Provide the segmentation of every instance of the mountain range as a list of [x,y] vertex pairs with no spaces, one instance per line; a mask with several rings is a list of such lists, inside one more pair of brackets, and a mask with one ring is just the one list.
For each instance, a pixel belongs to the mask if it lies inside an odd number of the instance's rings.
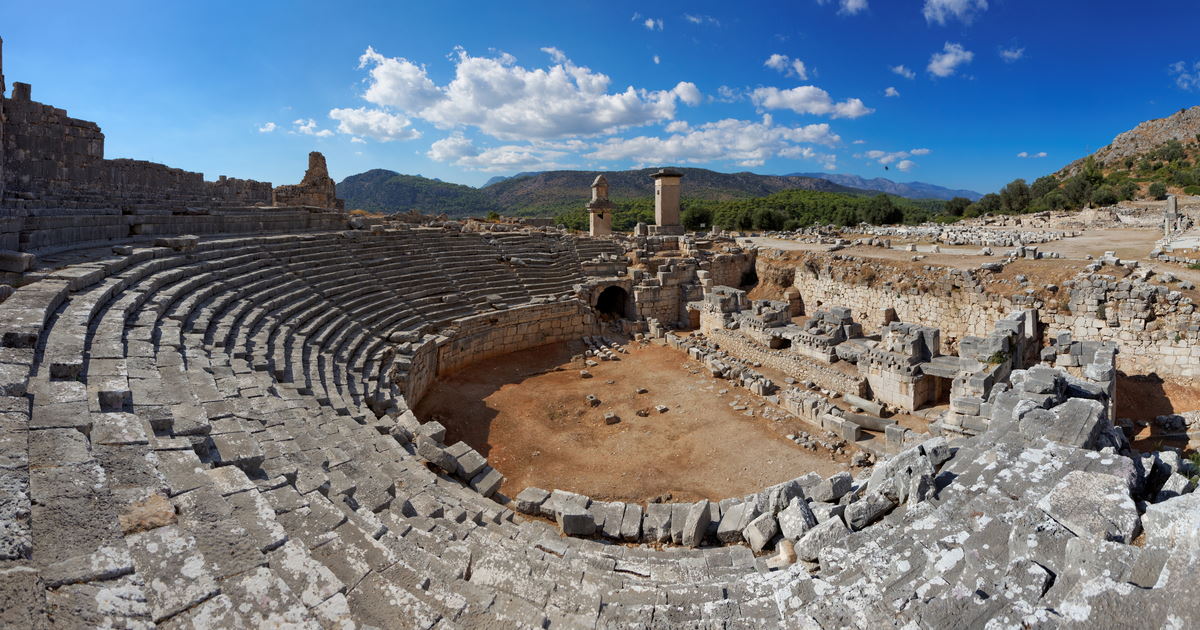
[[[530,216],[548,216],[584,205],[590,196],[590,185],[597,175],[596,171],[553,171],[520,173],[511,177],[495,177],[480,189],[413,175],[405,175],[383,169],[375,169],[348,177],[337,184],[337,195],[346,200],[347,207],[382,212],[403,212],[414,210],[429,214],[445,213],[454,217],[485,214],[489,211]],[[851,180],[833,181],[825,174],[762,175],[748,172],[724,173],[698,168],[678,168],[683,174],[684,198],[707,200],[725,200],[761,197],[785,190],[798,189],[864,195],[878,192],[923,198],[948,198],[959,195],[977,199],[979,195],[971,191],[954,191],[918,182],[899,184],[880,178],[868,180],[851,176]],[[657,168],[605,172],[613,200],[630,200],[650,197],[653,193],[653,181],[650,176]],[[863,185],[846,185],[843,181],[852,181]]]
[[965,189],[952,189],[928,183],[915,181],[903,183],[880,177],[868,179],[856,175],[825,173],[793,173],[792,176],[821,178],[840,185],[862,190],[876,191],[907,198],[918,199],[938,199],[947,200],[957,197],[964,197],[974,201],[982,197],[981,193]]

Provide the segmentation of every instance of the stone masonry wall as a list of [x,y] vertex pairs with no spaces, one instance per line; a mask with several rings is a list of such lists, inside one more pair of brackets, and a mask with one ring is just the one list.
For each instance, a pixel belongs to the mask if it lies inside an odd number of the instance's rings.
[[1024,308],[1037,308],[1046,338],[1066,331],[1079,341],[1117,341],[1123,350],[1118,357],[1118,369],[1129,374],[1153,374],[1177,380],[1200,376],[1200,344],[1196,343],[1200,321],[1193,304],[1186,304],[1163,287],[1107,278],[1102,273],[1076,277],[1071,287],[1061,287],[1057,299],[1045,300],[1022,295],[1008,296],[987,293],[957,271],[943,270],[944,276],[924,291],[916,288],[901,289],[878,278],[872,282],[864,281],[859,264],[835,265],[827,257],[811,256],[796,268],[794,285],[800,292],[807,313],[821,306],[848,306],[868,334],[879,331],[886,323],[887,309],[893,309],[898,320],[941,329],[942,353],[957,354],[957,341],[966,336],[986,336],[1007,313]]
[[739,358],[757,363],[790,376],[800,381],[810,381],[825,389],[857,395],[864,395],[866,391],[866,380],[856,374],[848,374],[836,368],[824,365],[797,354],[788,349],[772,350],[745,337],[739,332],[720,329],[711,329],[705,334],[722,349]]
[[594,315],[581,301],[573,301],[531,305],[498,312],[477,315],[457,321],[457,332],[446,331],[447,340],[438,347],[437,375],[450,373],[478,361],[544,344],[569,340],[600,333]]
[[4,166],[0,171],[3,204],[8,207],[25,208],[49,207],[86,209],[118,207],[171,206],[210,206],[268,204],[272,200],[270,183],[224,178],[215,182],[205,182],[201,174],[146,161],[104,158],[104,135],[96,123],[70,117],[65,110],[33,101],[29,84],[16,83],[11,98],[1,96],[3,114],[0,135]]

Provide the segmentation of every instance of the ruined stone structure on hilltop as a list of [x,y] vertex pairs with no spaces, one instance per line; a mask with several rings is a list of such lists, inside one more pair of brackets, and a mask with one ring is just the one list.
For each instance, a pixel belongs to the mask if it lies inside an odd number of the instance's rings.
[[[904,278],[862,278],[862,259],[815,254],[779,275],[773,256],[720,235],[648,234],[592,238],[547,228],[415,217],[351,221],[339,208],[321,154],[313,153],[303,183],[274,190],[275,207],[243,205],[271,188],[103,158],[99,128],[32,101],[26,87],[2,101],[0,247],[8,251],[0,292],[0,628],[97,627],[712,628],[1190,627],[1200,624],[1200,502],[1193,463],[1171,449],[1139,453],[1114,415],[1116,361],[1128,353],[1139,366],[1170,350],[1165,369],[1194,375],[1191,304],[1142,275],[1117,278],[1103,271],[1131,270],[1112,256],[1096,262],[1050,305],[1033,294],[987,295],[975,271],[900,268]],[[499,463],[465,442],[447,443],[447,428],[412,412],[435,381],[471,364],[552,342],[582,341],[588,356],[612,359],[629,339],[672,347],[760,404],[786,410],[865,465],[857,473],[805,474],[742,496],[695,501],[612,502],[558,488],[528,488],[506,497]],[[741,288],[768,274],[787,277],[786,300],[754,300]],[[943,404],[947,409],[919,426],[912,415]],[[1200,431],[1195,418],[1178,417],[1180,432]]]

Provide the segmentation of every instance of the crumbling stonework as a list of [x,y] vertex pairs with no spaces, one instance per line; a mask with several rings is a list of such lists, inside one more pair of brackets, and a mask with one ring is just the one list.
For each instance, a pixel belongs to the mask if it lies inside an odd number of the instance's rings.
[[[193,211],[154,191],[172,195],[195,178],[154,167],[117,165],[132,177],[112,200],[146,193],[175,209],[122,206],[81,214],[47,191],[72,190],[77,179],[1,154],[4,171],[26,174],[42,188],[17,197],[16,246],[79,246],[99,226],[128,238],[99,252],[78,248],[64,264],[32,270],[26,251],[0,254],[17,282],[0,293],[0,624],[6,627],[565,627],[882,628],[1193,626],[1200,624],[1200,506],[1193,463],[1174,450],[1138,452],[1113,420],[1114,376],[1128,342],[1138,363],[1155,351],[1175,350],[1165,368],[1187,375],[1196,363],[1179,340],[1160,345],[1159,333],[1192,334],[1192,304],[1110,255],[1052,294],[999,296],[984,290],[984,272],[948,271],[927,286],[845,272],[842,259],[806,260],[786,301],[754,300],[733,285],[758,256],[725,240],[687,236],[590,239],[547,229],[488,230],[439,219],[351,224],[329,209],[333,191],[319,176],[288,194],[328,204],[318,208],[265,210],[258,219],[212,206]],[[804,474],[746,495],[691,502],[610,502],[561,489],[528,488],[506,497],[499,463],[411,411],[434,379],[462,366],[549,340],[583,336],[590,356],[615,357],[603,327],[651,337],[689,354],[719,378],[783,407],[841,446],[872,442],[880,460],[857,457],[860,473]],[[929,403],[929,379],[953,380],[949,412],[924,433],[882,416],[885,408]],[[1191,414],[1161,418],[1172,434],[1197,431]],[[617,288],[629,303],[602,313],[598,298]],[[790,375],[778,383],[760,372],[768,366]],[[227,180],[227,195],[256,187]],[[807,307],[810,326],[789,323]],[[199,228],[193,236],[170,235],[183,225]]]
[[275,206],[307,206],[319,208],[333,208],[344,211],[344,201],[336,198],[336,185],[328,173],[325,158],[320,152],[309,152],[307,169],[300,184],[279,186],[274,188],[272,199]]

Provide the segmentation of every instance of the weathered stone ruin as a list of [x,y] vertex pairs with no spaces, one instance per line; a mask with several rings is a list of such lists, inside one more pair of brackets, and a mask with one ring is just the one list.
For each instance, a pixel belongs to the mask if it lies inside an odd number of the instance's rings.
[[273,206],[309,206],[319,208],[333,208],[344,211],[344,202],[336,197],[335,184],[328,172],[324,156],[320,152],[312,151],[308,157],[308,167],[300,184],[275,187],[273,191]]
[[[1170,376],[1195,376],[1194,308],[1150,279],[1109,261],[1049,293],[988,293],[990,271],[924,269],[863,277],[864,261],[812,255],[782,274],[773,255],[718,236],[654,234],[592,238],[549,228],[407,217],[355,223],[341,210],[319,153],[299,186],[271,187],[103,158],[99,128],[32,101],[25,86],[2,100],[0,237],[5,253],[0,316],[0,627],[754,628],[1189,627],[1199,623],[1200,505],[1192,463],[1173,450],[1137,452],[1114,417],[1115,369],[1151,365]],[[505,476],[472,444],[447,442],[446,427],[412,412],[433,382],[465,366],[552,342],[583,340],[590,357],[613,358],[630,338],[671,346],[744,393],[808,422],[816,441],[854,452],[859,468],[826,476],[797,470],[795,478],[745,495],[685,503],[609,501],[557,488],[500,492]],[[767,275],[788,277],[783,300],[751,300],[745,288]],[[1161,420],[1183,436],[1200,424],[1181,415]]]

